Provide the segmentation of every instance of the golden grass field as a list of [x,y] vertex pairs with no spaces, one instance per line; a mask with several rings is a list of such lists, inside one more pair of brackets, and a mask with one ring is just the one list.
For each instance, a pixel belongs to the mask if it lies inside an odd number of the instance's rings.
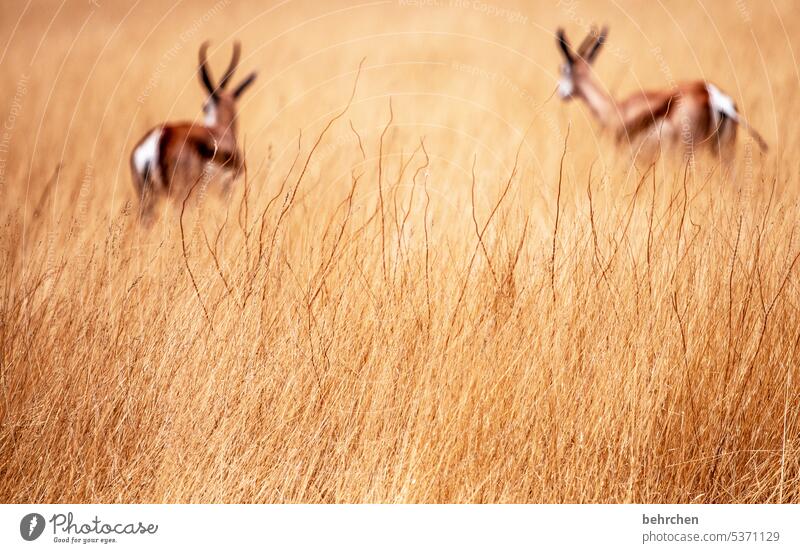
[[[0,223],[0,501],[13,502],[800,502],[800,136],[796,131],[800,18],[793,0],[723,2],[707,0],[518,2],[242,2],[85,2],[4,2],[0,7],[0,133]],[[566,104],[553,94],[560,60],[552,35],[559,24],[578,42],[591,22],[610,24],[610,38],[595,67],[615,95],[705,77],[727,91],[772,147],[766,156],[740,131],[735,164],[727,167],[702,156],[692,165],[666,157],[653,168],[633,166],[577,102]],[[203,96],[197,77],[197,47],[208,38],[217,75],[227,62],[234,38],[244,44],[239,76],[256,69],[260,77],[240,102],[239,138],[246,151],[247,173],[228,204],[209,191],[186,207],[162,205],[162,215],[150,231],[140,227],[127,159],[133,146],[148,129],[162,121],[200,119]]]

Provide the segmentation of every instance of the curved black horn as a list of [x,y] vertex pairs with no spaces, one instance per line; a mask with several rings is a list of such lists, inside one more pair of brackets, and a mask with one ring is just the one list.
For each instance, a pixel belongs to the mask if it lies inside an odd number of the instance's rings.
[[219,84],[219,88],[224,89],[235,71],[238,65],[241,52],[241,46],[239,41],[235,41],[233,48],[233,52],[232,56],[231,61],[227,70],[221,79]]
[[209,44],[208,40],[201,45],[199,52],[199,71],[202,83],[205,87],[210,95],[215,95],[216,86],[215,87],[207,66],[207,51]]
[[257,76],[257,75],[254,71],[244,79],[235,89],[232,94],[235,99],[236,99],[253,83]]
[[569,63],[574,63],[574,57],[571,51],[569,43],[564,32],[563,28],[559,28],[556,33],[558,45],[559,45],[566,58]]
[[598,52],[603,45],[606,41],[608,34],[608,27],[604,26],[597,36],[593,45],[585,54],[585,59],[590,63],[592,63]]
[[592,25],[589,32],[582,42],[579,47],[576,51],[577,55],[585,59],[585,55],[587,52],[595,42],[598,35],[598,31],[596,26]]

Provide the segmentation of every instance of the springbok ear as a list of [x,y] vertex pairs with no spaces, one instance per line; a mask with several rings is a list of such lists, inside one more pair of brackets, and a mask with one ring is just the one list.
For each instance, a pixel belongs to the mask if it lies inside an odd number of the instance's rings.
[[586,53],[584,57],[589,64],[593,63],[598,53],[601,48],[605,43],[607,39],[608,33],[608,27],[605,25],[597,36],[595,41],[593,45]]
[[567,39],[563,28],[558,28],[556,34],[557,39],[557,43],[564,55],[566,59],[570,64],[574,63],[574,57],[571,50],[569,43]]
[[257,73],[253,72],[244,79],[235,89],[232,94],[236,100],[255,80],[257,76]]
[[201,45],[199,52],[199,73],[201,80],[209,95],[214,96],[216,95],[216,87],[215,87],[207,66],[207,51],[209,44],[208,40]]

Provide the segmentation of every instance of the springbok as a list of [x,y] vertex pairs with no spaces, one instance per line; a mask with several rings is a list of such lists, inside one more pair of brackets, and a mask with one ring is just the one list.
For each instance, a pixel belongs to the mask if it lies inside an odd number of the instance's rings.
[[255,80],[256,72],[251,73],[235,88],[228,90],[227,86],[239,62],[241,46],[239,42],[234,43],[232,58],[228,68],[216,87],[207,66],[207,51],[209,43],[205,41],[199,49],[199,73],[201,82],[209,95],[203,105],[204,124],[188,122],[162,124],[148,131],[133,149],[130,160],[134,186],[140,202],[140,218],[146,225],[151,222],[154,207],[161,197],[184,198],[201,179],[222,178],[225,190],[238,178],[244,163],[243,155],[237,146],[236,135],[237,121],[236,102],[241,95]]
[[635,158],[641,151],[650,151],[663,145],[673,147],[683,142],[686,154],[690,156],[701,147],[706,147],[719,155],[729,156],[735,144],[737,124],[743,126],[757,142],[762,151],[767,151],[767,144],[757,131],[751,127],[739,113],[733,100],[712,83],[705,81],[693,81],[679,84],[671,90],[646,91],[633,94],[624,100],[617,101],[597,82],[591,67],[607,38],[609,28],[605,27],[598,33],[594,27],[576,51],[572,49],[563,29],[556,30],[557,43],[566,61],[560,68],[558,91],[564,102],[576,97],[582,100],[603,126],[612,132],[617,144],[629,143]]

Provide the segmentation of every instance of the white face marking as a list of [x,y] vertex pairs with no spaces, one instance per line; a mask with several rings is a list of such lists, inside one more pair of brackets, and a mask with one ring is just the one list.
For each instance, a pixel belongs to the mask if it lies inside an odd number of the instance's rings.
[[558,93],[562,99],[569,99],[574,93],[574,85],[571,68],[568,63],[561,67],[561,76],[558,82]]
[[158,147],[161,135],[161,129],[154,129],[147,137],[136,149],[134,153],[134,164],[137,171],[143,178],[146,173],[147,168],[155,165],[158,160]]
[[204,117],[204,124],[208,127],[215,126],[217,121],[217,113],[216,104],[211,98],[203,105]]

